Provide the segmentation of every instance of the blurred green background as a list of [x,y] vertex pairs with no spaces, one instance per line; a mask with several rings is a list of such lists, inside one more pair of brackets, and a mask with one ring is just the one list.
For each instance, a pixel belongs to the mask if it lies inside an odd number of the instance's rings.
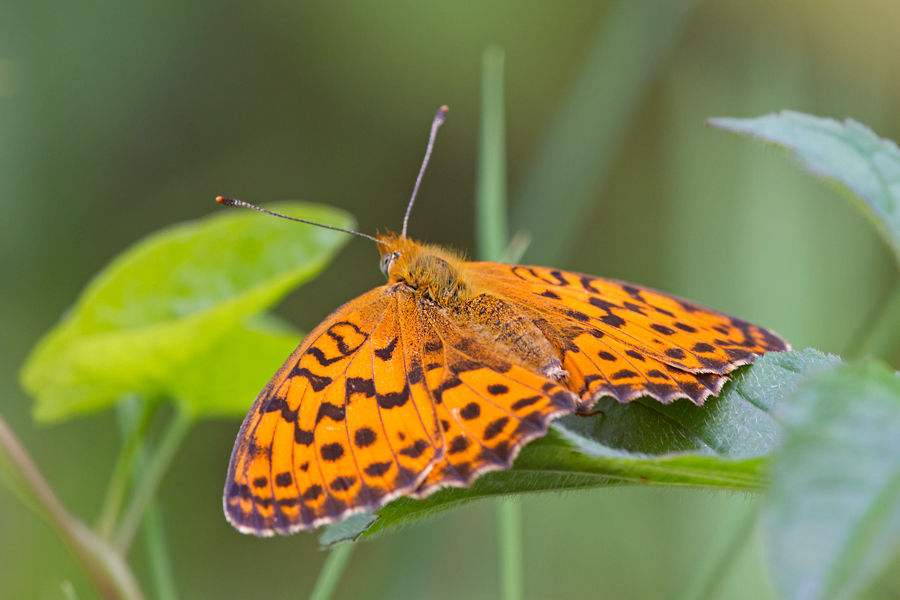
[[[0,409],[70,509],[90,524],[97,515],[119,444],[114,415],[109,412],[51,427],[35,426],[16,374],[28,351],[70,305],[92,274],[135,240],[168,224],[222,210],[212,200],[221,193],[256,203],[288,198],[333,204],[356,214],[361,232],[398,228],[423,154],[430,120],[440,103],[451,106],[411,220],[411,236],[475,251],[473,225],[482,53],[493,42],[506,49],[507,142],[511,212],[539,186],[528,178],[545,164],[566,166],[586,157],[596,161],[595,175],[580,184],[542,192],[539,205],[551,222],[566,193],[584,195],[577,229],[562,237],[531,231],[536,246],[558,244],[554,266],[628,280],[663,289],[771,327],[800,347],[847,355],[898,279],[887,252],[863,216],[835,192],[800,172],[777,153],[703,125],[712,116],[754,116],[784,108],[861,121],[886,138],[900,139],[900,4],[889,0],[848,3],[837,0],[570,2],[220,3],[163,1],[151,3],[0,2]],[[526,597],[677,598],[733,537],[756,501],[745,496],[679,490],[621,489],[522,498]],[[203,423],[190,435],[160,491],[180,594],[184,598],[306,597],[324,558],[311,534],[263,540],[237,534],[222,517],[221,491],[238,421]],[[339,598],[495,598],[499,592],[493,504],[481,502],[359,546],[336,593]],[[82,599],[94,594],[77,565],[49,528],[0,487],[0,596],[12,598],[63,598],[60,581],[71,580]],[[306,331],[336,306],[382,282],[373,245],[354,239],[323,275],[288,298],[277,312]],[[772,598],[757,540],[750,535],[711,589],[710,598]],[[564,135],[579,89],[597,118],[574,131],[606,144],[599,149]],[[131,562],[150,593],[140,543]],[[656,48],[650,61],[639,53],[642,34]]]

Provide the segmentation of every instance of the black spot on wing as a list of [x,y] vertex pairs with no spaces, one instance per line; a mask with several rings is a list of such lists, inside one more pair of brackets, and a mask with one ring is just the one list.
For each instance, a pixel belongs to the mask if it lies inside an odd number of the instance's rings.
[[354,441],[357,447],[364,448],[373,444],[377,439],[377,434],[370,428],[365,426],[356,430],[354,437]]
[[306,354],[313,356],[321,366],[328,366],[346,358],[344,355],[339,355],[331,358],[327,358],[322,350],[318,347],[312,346],[306,352]]
[[419,458],[430,445],[428,442],[422,439],[420,439],[415,441],[412,445],[401,449],[399,452],[402,455],[412,458]]
[[626,324],[626,321],[621,317],[612,313],[607,315],[602,315],[599,320],[608,325],[616,328],[620,328]]
[[466,420],[471,420],[476,418],[480,416],[481,410],[479,405],[475,402],[470,402],[459,413],[462,418]]
[[644,356],[638,352],[632,349],[626,349],[625,354],[632,358],[641,362],[643,362],[646,360]]
[[332,383],[332,378],[330,377],[313,373],[308,369],[304,367],[295,366],[291,373],[291,377],[302,377],[307,380],[314,391],[319,392]]
[[364,469],[364,473],[372,477],[380,477],[386,474],[390,469],[393,463],[389,460],[384,462],[377,462],[367,465]]
[[356,393],[362,393],[368,398],[375,396],[375,389],[374,380],[370,378],[354,377],[348,377],[345,382],[345,401],[349,401],[351,396]]
[[344,447],[339,443],[336,442],[323,445],[320,449],[322,459],[328,462],[333,462],[338,460],[344,456]]
[[633,378],[639,375],[635,372],[627,369],[623,369],[618,371],[611,376],[611,380],[628,379]]
[[327,417],[335,422],[342,422],[345,418],[345,410],[343,406],[338,406],[324,401],[320,406],[316,418],[316,425],[324,418]]
[[307,446],[311,445],[314,441],[314,433],[311,431],[303,430],[295,423],[294,439],[297,444]]
[[532,405],[541,400],[542,396],[536,395],[523,398],[513,403],[510,407],[515,411],[517,411]]
[[485,429],[483,439],[487,441],[500,434],[509,421],[509,418],[504,416],[497,419],[488,424]]
[[265,413],[275,412],[281,412],[281,418],[288,422],[294,423],[297,419],[299,406],[297,410],[292,411],[284,397],[275,397],[270,399],[267,403],[263,405]]
[[399,338],[395,336],[391,341],[386,347],[374,350],[374,354],[383,361],[389,361],[392,357],[398,343]]
[[452,455],[457,454],[464,451],[468,447],[469,443],[468,439],[462,435],[458,435],[452,439],[448,448],[448,454]]
[[351,476],[340,476],[333,479],[329,486],[332,490],[337,491],[346,491],[350,489],[357,481],[355,477]]
[[412,386],[420,383],[424,380],[424,373],[421,362],[418,358],[411,358],[410,364],[407,375],[407,379]]
[[379,407],[385,409],[391,409],[396,407],[400,407],[406,404],[410,397],[410,390],[408,382],[401,391],[397,392],[376,393],[377,402]]

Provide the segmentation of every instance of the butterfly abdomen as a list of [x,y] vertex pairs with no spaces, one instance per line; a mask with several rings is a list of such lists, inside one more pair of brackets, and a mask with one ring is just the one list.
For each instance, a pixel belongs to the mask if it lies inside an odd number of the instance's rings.
[[562,379],[565,375],[558,354],[539,328],[530,319],[504,300],[496,296],[488,294],[479,294],[469,301],[460,303],[453,313],[458,323],[463,328],[488,337],[493,345],[509,349],[510,353],[532,370],[554,379]]

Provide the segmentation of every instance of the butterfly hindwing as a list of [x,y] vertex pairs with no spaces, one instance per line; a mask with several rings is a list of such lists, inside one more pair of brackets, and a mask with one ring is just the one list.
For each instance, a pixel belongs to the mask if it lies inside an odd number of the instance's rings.
[[421,322],[424,343],[421,349],[427,385],[433,397],[444,440],[444,459],[436,463],[433,469],[413,495],[423,497],[444,486],[467,486],[483,472],[509,467],[522,446],[532,439],[544,435],[552,418],[574,412],[578,398],[563,386],[531,372],[514,359],[508,356],[489,339],[481,339],[476,332],[462,329],[443,312],[418,299],[419,306],[416,313]]
[[580,395],[586,403],[606,394],[625,402],[645,394],[666,403],[683,396],[700,405],[705,398],[720,391],[728,373],[766,351],[790,349],[786,342],[770,331],[669,295],[632,284],[540,267],[514,266],[491,263],[472,263],[468,266],[478,282],[493,289],[528,312],[563,357],[563,366],[569,373],[568,387]]

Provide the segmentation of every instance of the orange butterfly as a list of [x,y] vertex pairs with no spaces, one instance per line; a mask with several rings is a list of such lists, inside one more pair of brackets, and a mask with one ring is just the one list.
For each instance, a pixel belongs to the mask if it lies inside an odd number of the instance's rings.
[[[444,486],[466,486],[486,471],[508,468],[523,445],[546,432],[550,421],[562,415],[585,412],[603,395],[625,402],[647,395],[666,404],[683,397],[698,405],[720,391],[730,372],[764,352],[789,350],[789,345],[771,331],[660,292],[627,283],[546,268],[467,261],[448,250],[410,240],[405,235],[409,212],[446,107],[435,118],[425,159],[400,234],[378,235],[382,270],[389,282],[341,306],[310,333],[259,395],[241,427],[231,458],[224,496],[225,516],[241,532],[265,536],[312,529],[363,511],[373,511],[402,495],[421,498]],[[254,207],[233,199],[219,197],[221,203]]]

